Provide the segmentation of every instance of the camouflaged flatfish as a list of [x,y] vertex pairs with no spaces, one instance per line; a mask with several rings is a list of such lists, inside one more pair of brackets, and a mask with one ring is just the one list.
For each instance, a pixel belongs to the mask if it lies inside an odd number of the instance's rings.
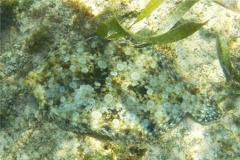
[[29,73],[27,82],[39,102],[41,109],[48,111],[48,116],[60,121],[67,122],[70,127],[80,132],[87,133],[95,133],[113,138],[122,138],[131,140],[156,139],[171,128],[177,125],[179,121],[187,115],[191,115],[195,120],[201,123],[206,123],[218,119],[221,113],[213,99],[205,95],[200,94],[194,87],[187,83],[177,75],[174,69],[171,56],[165,55],[152,46],[141,48],[136,48],[128,41],[115,40],[110,42],[105,42],[96,39],[87,42],[81,41],[76,44],[66,44],[62,45],[56,50],[48,53],[48,58],[43,64],[33,71]]

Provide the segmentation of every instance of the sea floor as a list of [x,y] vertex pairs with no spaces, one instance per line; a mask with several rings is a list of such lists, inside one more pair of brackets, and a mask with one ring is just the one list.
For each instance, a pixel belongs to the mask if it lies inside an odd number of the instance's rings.
[[[240,159],[240,93],[230,94],[229,89],[231,82],[227,81],[219,60],[217,50],[217,35],[223,36],[227,40],[233,66],[239,73],[240,65],[240,21],[240,14],[208,0],[202,0],[196,3],[182,18],[186,21],[194,21],[201,22],[210,21],[198,31],[189,37],[174,43],[155,47],[162,52],[174,55],[173,66],[176,74],[183,79],[184,83],[194,85],[198,90],[192,90],[200,95],[207,94],[215,99],[222,113],[221,117],[214,121],[205,124],[199,123],[190,116],[186,116],[173,127],[150,142],[146,140],[133,141],[119,138],[109,137],[97,132],[80,132],[67,124],[61,122],[62,115],[58,117],[41,105],[45,102],[41,92],[36,92],[36,86],[40,87],[38,82],[44,78],[36,76],[37,74],[28,74],[32,72],[41,71],[42,64],[46,64],[55,66],[55,62],[50,62],[48,55],[62,48],[58,46],[69,47],[68,44],[76,45],[78,41],[84,41],[94,37],[98,23],[110,17],[113,9],[117,17],[126,25],[131,23],[148,1],[144,0],[121,0],[116,2],[109,0],[51,0],[47,1],[43,0],[34,1],[30,0],[17,1],[7,0],[1,0],[0,5],[1,26],[0,37],[1,45],[0,58],[0,159],[5,160],[16,159],[20,160],[45,159],[104,160],[133,160],[137,159],[148,160],[173,160],[177,159],[186,160],[210,160],[215,159],[234,160]],[[166,0],[152,15],[133,27],[132,32],[141,30],[148,33],[156,31],[161,22],[174,7],[182,1],[178,0],[170,1]],[[45,85],[48,81],[41,81],[41,85]]]

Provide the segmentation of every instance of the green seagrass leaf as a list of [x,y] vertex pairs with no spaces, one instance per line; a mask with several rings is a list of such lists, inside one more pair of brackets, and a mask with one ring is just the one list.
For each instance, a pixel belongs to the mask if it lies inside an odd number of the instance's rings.
[[228,47],[228,43],[226,39],[222,36],[218,36],[218,55],[221,66],[225,75],[227,81],[231,84],[231,88],[230,88],[233,94],[238,95],[240,95],[240,74],[238,69],[233,67],[230,54]]
[[129,36],[129,33],[127,32],[127,28],[126,30],[123,26],[122,27],[115,16],[111,18],[106,22],[106,23],[111,30],[112,31],[116,32],[118,35],[127,36]]
[[151,14],[159,5],[160,7],[160,4],[164,1],[162,0],[150,0],[150,1],[142,11],[133,24],[134,24],[140,21]]
[[99,23],[96,33],[97,36],[103,38],[109,38],[109,39],[122,37],[123,36],[129,36],[121,26],[115,17],[112,17],[105,22],[103,22]]
[[102,22],[100,23],[99,23],[96,33],[97,36],[103,38],[105,38],[107,35],[109,31],[109,28],[107,24]]
[[[182,25],[177,26],[169,31],[165,33],[160,35],[150,36],[142,36],[131,32],[122,26],[115,17],[112,17],[106,24],[110,29],[120,35],[124,36],[128,36],[134,39],[135,40],[147,43],[169,43],[178,41],[185,38],[189,36],[198,30],[205,24],[208,22],[200,23],[191,22],[180,24]],[[110,37],[105,37],[108,38]]]
[[141,40],[148,43],[170,43],[178,41],[183,39],[191,35],[201,28],[204,25],[209,21],[205,21],[207,22],[200,23],[190,22],[184,23],[174,28],[163,34],[157,35],[156,36],[144,37],[139,39],[136,37],[132,36],[134,39]]
[[200,0],[186,0],[186,1],[178,5],[176,9],[171,13],[170,14],[166,19],[161,22],[161,24],[158,29],[158,34],[164,33],[166,32],[176,24],[182,17],[193,5],[199,1]]
[[233,68],[231,62],[230,54],[228,49],[228,45],[226,39],[225,39],[222,37],[218,36],[218,55],[221,66],[226,77],[227,81],[232,80],[232,76]]

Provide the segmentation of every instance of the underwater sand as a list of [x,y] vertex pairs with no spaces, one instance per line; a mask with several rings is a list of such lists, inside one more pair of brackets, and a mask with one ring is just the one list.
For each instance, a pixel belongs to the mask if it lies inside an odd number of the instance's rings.
[[[71,52],[78,43],[93,36],[98,22],[107,19],[109,1],[79,0],[21,1],[15,4],[5,0],[0,4],[10,6],[8,11],[15,10],[11,12],[1,9],[1,23],[0,81],[0,123],[1,127],[0,134],[0,159],[18,159],[22,160],[33,159],[104,159],[141,159],[145,160],[154,159],[158,160],[179,159],[209,160],[214,159],[240,159],[240,99],[239,95],[229,95],[228,89],[229,85],[223,72],[217,54],[216,35],[220,34],[225,36],[229,41],[229,47],[233,64],[239,71],[240,53],[240,14],[209,1],[201,1],[194,5],[183,18],[187,21],[194,21],[201,22],[211,19],[204,27],[186,39],[164,46],[160,46],[158,51],[166,54],[167,60],[172,60],[171,67],[175,68],[171,75],[175,74],[183,80],[185,85],[194,85],[198,96],[207,95],[217,102],[217,109],[221,110],[221,116],[213,121],[209,119],[203,125],[191,116],[172,115],[174,123],[165,123],[163,114],[160,121],[153,119],[153,114],[158,108],[152,108],[152,101],[155,104],[160,102],[151,97],[151,90],[157,88],[152,80],[149,86],[148,79],[156,73],[155,69],[147,70],[147,66],[141,68],[149,71],[154,71],[153,75],[146,72],[146,74],[141,82],[141,73],[137,75],[138,69],[129,67],[127,72],[121,72],[121,64],[113,61],[106,64],[116,67],[118,75],[129,76],[130,80],[126,82],[132,83],[148,85],[148,89],[146,101],[150,113],[148,119],[146,112],[138,111],[131,109],[132,101],[126,101],[126,105],[130,105],[126,113],[145,113],[144,117],[147,127],[140,129],[136,127],[140,122],[132,118],[133,114],[129,114],[130,118],[124,121],[118,120],[118,117],[108,118],[112,135],[105,133],[104,122],[102,118],[106,112],[103,108],[95,110],[88,106],[86,113],[78,110],[74,115],[85,117],[77,122],[69,112],[59,107],[55,113],[52,109],[46,109],[44,105],[52,105],[58,97],[57,92],[52,103],[43,93],[51,89],[44,90],[49,81],[45,81],[46,77],[51,76],[50,72],[57,73],[49,66],[41,73],[44,64],[58,68],[60,56],[52,56],[57,59],[49,60],[49,55],[57,53],[62,56],[61,48]],[[112,4],[117,16],[123,19],[123,23],[127,26],[148,1],[144,0],[123,1]],[[179,0],[166,2],[149,17],[133,27],[132,31],[137,31],[144,27],[148,31],[156,31],[159,23],[175,5]],[[94,97],[96,102],[100,103],[103,92],[102,101],[110,106],[116,103],[114,98],[118,96],[111,87],[107,87],[107,92],[103,88],[99,93],[99,97]],[[91,49],[88,54],[96,52],[95,57],[87,59],[88,64],[99,66],[103,70],[107,67],[101,56],[97,54],[98,44],[96,49]],[[153,55],[153,60],[142,60],[154,68],[157,57]],[[60,97],[61,102],[71,101],[72,96]],[[151,122],[167,125],[159,128],[150,126]],[[127,59],[129,64],[135,60],[131,55],[134,51],[134,47],[129,53],[131,57]],[[81,124],[90,124],[90,127],[76,127],[73,122]],[[126,123],[127,128],[115,127],[120,123]],[[80,71],[90,73],[89,65]],[[76,68],[69,66],[69,73],[73,74]],[[199,104],[197,111],[203,111],[204,107]],[[70,56],[69,61],[73,64],[75,59]],[[59,73],[68,73],[68,70],[60,70]],[[10,21],[3,18],[8,17],[16,20]],[[115,81],[121,85],[126,81]],[[136,93],[126,91],[127,95]],[[88,41],[85,50],[90,47]],[[123,136],[114,136],[116,132]],[[194,111],[197,109],[186,106]],[[139,131],[142,135],[138,135],[134,136]],[[66,62],[69,56],[64,56]],[[87,88],[86,82],[81,82]],[[127,134],[125,128],[130,129]],[[65,64],[61,62],[63,69]],[[127,114],[121,113],[123,117]],[[113,77],[116,72],[112,72]],[[90,99],[91,104],[94,99]],[[152,133],[154,127],[156,131]],[[201,112],[203,116],[205,112]]]

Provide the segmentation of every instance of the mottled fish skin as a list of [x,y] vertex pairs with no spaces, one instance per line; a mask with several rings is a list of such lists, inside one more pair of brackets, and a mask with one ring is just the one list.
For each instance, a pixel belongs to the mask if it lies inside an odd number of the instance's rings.
[[238,0],[214,0],[212,1],[224,7],[233,11],[238,12],[240,13],[240,1]]
[[81,41],[75,45],[66,43],[66,45],[60,46],[58,50],[53,51],[49,53],[49,59],[35,70],[29,73],[27,83],[32,90],[40,105],[40,107],[49,111],[48,115],[58,121],[67,121],[70,126],[80,132],[94,132],[98,134],[113,138],[122,138],[128,140],[142,141],[151,140],[158,140],[160,136],[178,124],[186,115],[191,115],[198,123],[207,123],[218,119],[222,114],[215,101],[207,95],[200,94],[197,89],[180,78],[174,70],[173,62],[174,56],[162,53],[151,46],[140,48],[134,48],[132,43],[127,40],[122,41],[118,40],[114,40],[110,42],[104,42],[95,39],[87,42]]

